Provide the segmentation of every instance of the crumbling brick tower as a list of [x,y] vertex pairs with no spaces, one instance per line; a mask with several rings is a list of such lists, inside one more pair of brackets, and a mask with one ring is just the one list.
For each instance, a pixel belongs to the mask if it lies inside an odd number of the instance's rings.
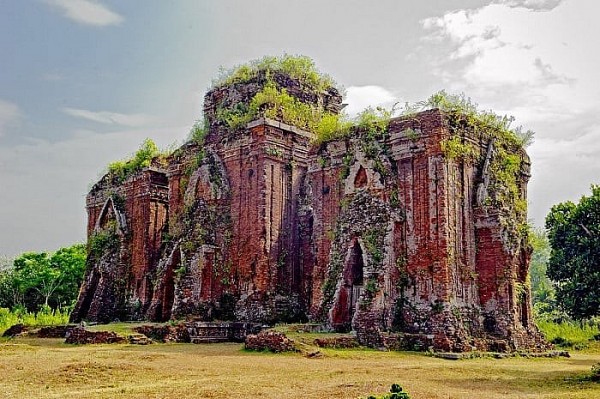
[[394,332],[421,338],[425,345],[447,350],[533,348],[544,344],[531,321],[530,295],[526,280],[530,251],[523,228],[526,218],[526,186],[529,175],[529,158],[515,141],[500,130],[481,130],[462,114],[435,109],[399,118],[361,124],[316,145],[315,124],[305,122],[315,115],[336,119],[341,109],[341,96],[331,85],[317,86],[298,77],[266,68],[208,91],[204,105],[206,129],[166,159],[155,159],[149,167],[117,179],[109,173],[88,194],[89,267],[72,318],[107,321],[115,318],[161,320],[187,317],[268,322],[310,320],[323,323],[336,330],[355,330],[361,343],[381,347],[399,338]]

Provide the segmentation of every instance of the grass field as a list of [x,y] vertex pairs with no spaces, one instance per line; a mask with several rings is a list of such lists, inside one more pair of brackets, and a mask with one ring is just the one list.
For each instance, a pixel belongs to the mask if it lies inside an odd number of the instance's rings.
[[500,359],[485,358],[451,361],[410,352],[382,352],[370,350],[321,350],[323,357],[308,358],[299,353],[287,354],[256,353],[244,351],[241,344],[155,344],[147,346],[121,345],[70,346],[57,339],[17,338],[0,342],[0,398],[171,398],[175,399],[194,398],[360,398],[372,393],[385,393],[392,383],[399,383],[410,393],[412,399],[437,398],[579,398],[583,399],[600,398],[600,384],[585,379],[592,365],[600,360],[598,349],[572,353],[572,358],[539,359],[518,358]]

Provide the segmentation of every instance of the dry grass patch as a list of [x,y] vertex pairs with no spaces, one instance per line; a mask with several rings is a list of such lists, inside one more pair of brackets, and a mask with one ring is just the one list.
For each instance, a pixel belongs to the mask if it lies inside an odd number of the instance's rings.
[[156,398],[169,399],[206,398],[356,398],[388,391],[392,383],[399,382],[414,399],[431,398],[582,398],[600,397],[600,384],[581,379],[598,359],[598,353],[575,353],[571,359],[477,359],[452,361],[429,357],[423,354],[358,350],[322,350],[323,357],[310,359],[298,354],[277,354],[245,352],[240,344],[193,345],[189,344],[156,344],[148,346],[110,345],[71,346],[48,340],[22,342],[18,339],[13,342],[22,344],[0,352],[3,378],[0,382],[0,397],[21,398],[111,399]]

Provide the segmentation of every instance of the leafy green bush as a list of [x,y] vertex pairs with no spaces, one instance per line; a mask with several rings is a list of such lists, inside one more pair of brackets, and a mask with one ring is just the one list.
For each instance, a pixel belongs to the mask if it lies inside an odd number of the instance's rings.
[[119,244],[119,238],[117,234],[116,222],[112,221],[105,229],[95,232],[89,237],[87,246],[89,255],[95,259],[99,259],[104,253],[113,249],[116,249]]
[[190,130],[188,139],[200,145],[204,144],[204,140],[208,132],[208,128],[207,124],[205,120],[197,120],[193,125]]
[[476,159],[479,154],[476,147],[471,143],[464,141],[460,136],[455,136],[442,142],[442,150],[446,155],[450,159],[463,160],[469,162],[471,162]]
[[408,393],[404,392],[402,387],[398,384],[392,384],[390,391],[390,393],[385,394],[381,396],[370,395],[365,399],[410,399],[410,395]]
[[123,181],[135,173],[151,165],[153,159],[157,157],[164,157],[167,155],[162,153],[151,139],[147,138],[141,145],[136,153],[130,159],[115,161],[108,165],[108,174],[114,179],[118,181]]

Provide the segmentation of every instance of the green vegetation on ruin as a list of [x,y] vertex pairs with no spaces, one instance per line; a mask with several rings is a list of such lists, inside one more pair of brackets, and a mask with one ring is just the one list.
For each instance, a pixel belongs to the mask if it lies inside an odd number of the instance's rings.
[[[515,249],[522,243],[528,243],[530,233],[526,219],[526,201],[521,195],[520,185],[522,177],[523,166],[526,156],[523,149],[532,142],[534,133],[519,126],[513,128],[514,117],[500,116],[490,111],[479,110],[477,105],[464,95],[451,95],[441,90],[427,100],[405,108],[404,117],[412,117],[416,112],[428,109],[438,109],[445,113],[448,119],[451,136],[442,143],[442,149],[448,158],[477,164],[481,170],[489,175],[489,185],[485,187],[487,194],[483,205],[496,209],[499,213],[500,222],[505,229],[509,247]],[[489,170],[485,170],[487,153],[479,151],[481,141],[492,148],[491,157],[487,166]]]
[[305,103],[290,95],[285,88],[278,88],[276,84],[272,81],[268,81],[265,85],[252,99],[249,105],[242,103],[238,103],[234,108],[222,108],[217,111],[217,119],[226,124],[230,129],[237,130],[244,127],[253,120],[257,119],[261,115],[268,118],[280,120],[286,123],[305,130],[314,131],[318,129],[320,123],[325,116],[329,118],[334,116],[320,107],[311,104]]
[[282,56],[267,56],[233,68],[228,70],[222,69],[219,77],[213,81],[213,87],[217,88],[235,84],[246,83],[258,77],[261,73],[272,74],[279,73],[288,76],[311,89],[315,91],[324,91],[337,86],[334,80],[329,76],[320,72],[312,59],[306,56],[285,54]]
[[154,159],[160,163],[164,163],[169,152],[161,152],[155,143],[150,138],[145,139],[136,152],[131,158],[112,162],[108,166],[107,174],[114,180],[121,182],[125,180],[132,175],[151,165]]
[[90,236],[87,243],[87,251],[89,256],[97,261],[105,254],[118,248],[119,242],[119,238],[117,232],[117,228],[116,221],[111,221],[101,230],[93,232]]
[[275,75],[284,75],[296,81],[305,90],[319,95],[328,90],[342,91],[330,77],[320,72],[310,58],[303,56],[284,55],[280,57],[274,57],[268,56],[223,72],[220,78],[213,82],[213,87],[218,88],[238,84],[247,83],[256,79],[260,76],[264,76],[264,86],[247,104],[241,102],[232,107],[224,107],[217,110],[217,120],[232,130],[238,130],[243,128],[250,122],[261,116],[279,120],[290,125],[312,132],[316,134],[315,142],[319,143],[334,139],[349,132],[351,123],[345,115],[340,115],[327,111],[321,105],[305,102],[289,94],[287,89],[276,83]]

